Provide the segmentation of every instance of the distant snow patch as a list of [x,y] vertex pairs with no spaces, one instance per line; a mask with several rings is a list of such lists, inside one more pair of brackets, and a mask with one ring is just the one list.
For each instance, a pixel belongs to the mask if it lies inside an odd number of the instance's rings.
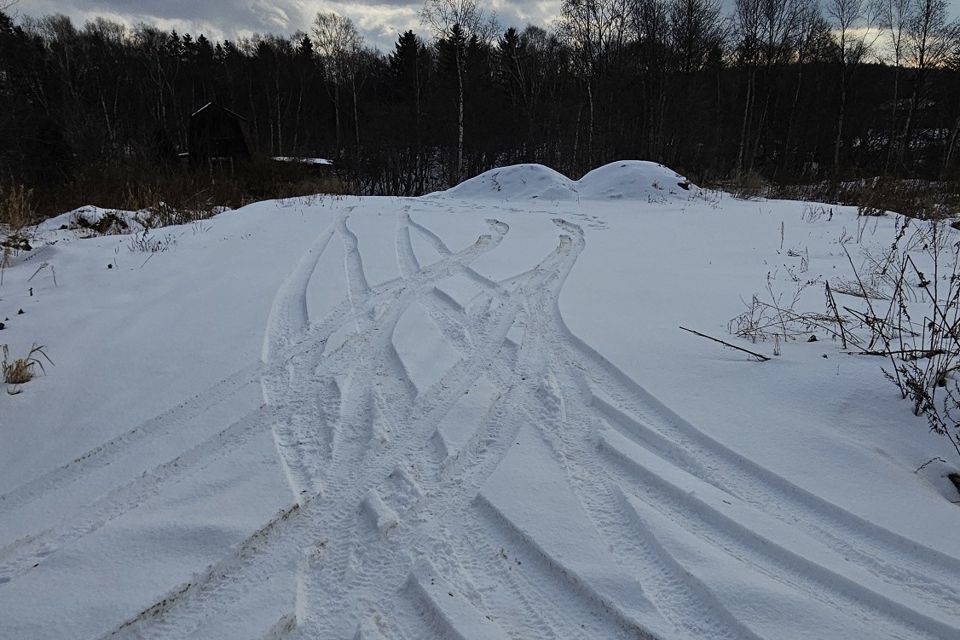
[[280,157],[274,157],[273,160],[279,162],[286,162],[312,165],[333,166],[333,160],[322,158],[294,157],[286,157],[282,156]]

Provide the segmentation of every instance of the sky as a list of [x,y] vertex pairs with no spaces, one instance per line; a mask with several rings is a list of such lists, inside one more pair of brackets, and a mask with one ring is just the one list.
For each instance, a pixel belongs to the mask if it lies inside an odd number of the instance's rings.
[[[431,34],[421,23],[419,16],[424,0],[16,0],[12,13],[37,17],[57,13],[67,14],[79,25],[99,16],[132,25],[142,22],[196,36],[203,34],[210,39],[235,38],[261,34],[291,35],[298,31],[307,32],[316,12],[335,12],[353,19],[369,45],[384,51],[391,50],[399,34],[410,28],[427,38]],[[500,25],[522,27],[530,23],[548,27],[559,11],[560,0],[480,0],[483,6],[497,15]],[[960,15],[960,0],[951,0],[951,14]],[[732,6],[732,0],[725,0],[724,4]],[[0,0],[1,5],[11,0]]]
[[[387,51],[393,48],[399,34],[410,28],[426,37],[429,31],[420,24],[419,14],[423,6],[422,0],[19,0],[9,12],[36,17],[59,13],[67,15],[78,25],[99,16],[132,25],[142,22],[196,36],[203,33],[210,39],[235,38],[266,33],[290,35],[298,31],[307,32],[316,12],[335,12],[353,19],[369,45]],[[486,10],[496,13],[501,25],[522,27],[529,23],[546,26],[559,11],[560,0],[480,0]]]

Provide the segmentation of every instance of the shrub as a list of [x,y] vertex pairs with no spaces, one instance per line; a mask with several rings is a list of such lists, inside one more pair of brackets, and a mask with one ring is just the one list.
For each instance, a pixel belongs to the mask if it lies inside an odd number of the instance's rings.
[[6,226],[11,232],[16,233],[34,221],[36,216],[33,206],[33,190],[21,184],[13,184],[8,187],[0,185],[0,225]]
[[52,362],[45,352],[45,347],[34,344],[26,357],[9,360],[9,347],[5,343],[2,347],[2,361],[0,361],[0,368],[2,368],[3,379],[5,384],[14,386],[14,390],[8,389],[8,393],[15,394],[20,392],[15,388],[32,380],[35,376],[37,368],[45,374],[46,372],[41,358],[52,365]]

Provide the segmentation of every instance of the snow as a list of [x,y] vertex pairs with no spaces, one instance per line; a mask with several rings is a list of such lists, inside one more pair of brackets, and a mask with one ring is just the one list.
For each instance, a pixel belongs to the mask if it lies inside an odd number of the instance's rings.
[[645,161],[622,161],[612,163],[590,171],[578,181],[578,192],[583,199],[621,199],[645,201],[649,203],[665,202],[669,200],[684,200],[692,196],[703,195],[702,190],[691,184],[686,178],[662,165]]
[[522,164],[503,168],[493,169],[467,180],[448,191],[445,195],[466,199],[493,199],[507,201],[519,201],[540,199],[551,201],[567,201],[576,200],[576,192],[573,182],[558,172],[539,164]]
[[[956,491],[944,477],[958,462],[883,376],[879,359],[845,354],[829,337],[781,344],[782,354],[765,363],[678,330],[682,325],[771,355],[772,343],[750,344],[727,334],[727,324],[753,295],[798,294],[798,309],[822,310],[822,282],[851,278],[847,250],[856,261],[890,244],[898,218],[859,219],[851,207],[814,217],[804,202],[737,199],[698,188],[660,164],[624,161],[598,168],[575,182],[536,164],[500,169],[425,198],[307,198],[254,204],[195,225],[147,231],[166,250],[146,253],[133,237],[73,228],[74,211],[34,229],[33,250],[15,257],[0,285],[0,340],[15,358],[42,344],[55,365],[12,395],[0,394],[0,638],[509,638],[956,638],[960,633],[960,538]],[[87,207],[79,212],[95,222],[110,212]],[[119,213],[140,234],[135,212]]]
[[615,162],[590,171],[579,180],[574,181],[554,170],[539,164],[523,164],[493,169],[467,180],[446,192],[432,196],[460,198],[466,200],[496,200],[504,202],[527,202],[535,200],[546,206],[580,200],[633,200],[650,204],[686,200],[693,197],[706,195],[704,191],[693,185],[683,176],[658,163],[632,160]]
[[278,162],[286,162],[306,164],[310,165],[329,166],[333,165],[333,161],[328,159],[322,158],[300,157],[279,156],[272,159]]

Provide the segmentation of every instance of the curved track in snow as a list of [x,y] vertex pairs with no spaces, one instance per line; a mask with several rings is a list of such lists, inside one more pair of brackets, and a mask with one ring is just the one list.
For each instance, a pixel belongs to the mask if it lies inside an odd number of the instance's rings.
[[[495,219],[473,244],[455,249],[413,217],[410,205],[394,219],[398,279],[371,286],[349,208],[317,238],[277,293],[264,338],[262,358],[199,396],[0,498],[0,517],[13,517],[19,510],[86,477],[135,446],[160,438],[182,421],[230,400],[259,379],[263,406],[64,517],[61,523],[0,546],[0,589],[8,587],[52,553],[98,530],[212,459],[223,458],[258,433],[269,430],[290,490],[290,505],[188,583],[177,586],[106,635],[112,638],[199,638],[219,620],[243,620],[254,594],[278,580],[294,580],[295,597],[271,626],[248,629],[249,638],[777,638],[771,626],[711,589],[711,580],[678,551],[683,539],[707,544],[720,562],[775,588],[788,602],[804,602],[824,612],[825,628],[870,638],[960,638],[960,562],[851,514],[742,457],[672,412],[566,328],[558,306],[564,283],[588,240],[580,226],[556,219],[556,246],[532,268],[496,283],[472,268],[475,261],[498,248],[511,229]],[[323,253],[340,242],[347,295],[323,319],[308,316],[308,288]],[[415,383],[408,354],[430,341],[450,362],[428,382]],[[435,325],[433,333],[403,334],[403,317],[417,311]],[[454,279],[469,283],[472,299],[463,305],[443,289]],[[429,247],[437,259],[425,264],[415,250],[416,242]]]

